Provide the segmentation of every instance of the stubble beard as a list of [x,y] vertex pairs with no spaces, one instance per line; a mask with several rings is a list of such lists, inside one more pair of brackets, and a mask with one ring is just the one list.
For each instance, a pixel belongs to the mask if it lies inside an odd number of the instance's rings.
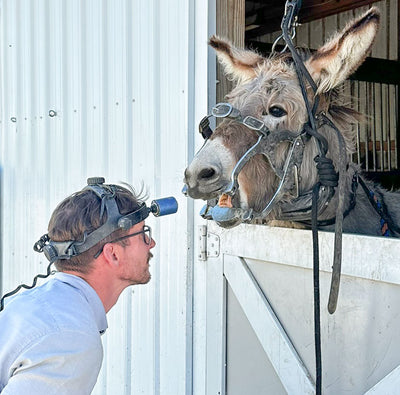
[[149,270],[150,265],[149,261],[153,258],[153,254],[150,252],[149,251],[147,262],[147,269],[148,277],[147,281],[145,281],[141,284],[147,284],[151,279],[151,274]]

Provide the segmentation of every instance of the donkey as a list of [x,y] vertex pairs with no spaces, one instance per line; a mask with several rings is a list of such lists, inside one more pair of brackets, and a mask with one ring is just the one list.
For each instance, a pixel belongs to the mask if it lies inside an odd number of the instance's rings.
[[[311,191],[320,178],[315,159],[322,155],[317,139],[305,126],[309,121],[306,105],[292,57],[287,54],[274,54],[266,58],[252,50],[235,48],[231,43],[214,35],[208,43],[214,48],[227,76],[235,82],[236,86],[227,96],[228,102],[213,108],[213,116],[225,118],[212,133],[206,117],[205,143],[185,171],[185,190],[190,197],[209,201],[203,213],[204,217],[215,219],[222,227],[230,227],[253,220],[258,216],[271,224],[277,224],[309,226],[311,217]],[[400,193],[387,191],[364,178],[358,165],[351,162],[351,154],[354,150],[353,125],[361,120],[361,114],[343,104],[339,87],[364,61],[374,41],[379,25],[380,15],[377,8],[373,7],[360,17],[356,18],[314,53],[302,54],[303,64],[315,83],[315,92],[307,85],[305,94],[312,106],[316,94],[319,98],[315,113],[316,130],[326,145],[326,158],[331,161],[334,174],[338,173],[342,184],[343,232],[371,235],[387,235],[400,237]],[[330,187],[322,186],[319,196],[321,202],[318,211],[319,229],[333,230],[340,197],[337,185]],[[342,141],[345,154],[341,156],[340,141]],[[215,210],[225,210],[222,215]]]

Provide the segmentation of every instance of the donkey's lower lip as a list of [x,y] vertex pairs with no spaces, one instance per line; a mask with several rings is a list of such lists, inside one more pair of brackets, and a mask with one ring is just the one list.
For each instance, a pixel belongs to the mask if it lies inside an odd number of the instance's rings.
[[206,200],[216,198],[218,198],[220,194],[219,190],[213,191],[204,191],[197,187],[191,187],[193,188],[188,187],[186,191],[188,196],[189,196],[194,199],[201,199]]

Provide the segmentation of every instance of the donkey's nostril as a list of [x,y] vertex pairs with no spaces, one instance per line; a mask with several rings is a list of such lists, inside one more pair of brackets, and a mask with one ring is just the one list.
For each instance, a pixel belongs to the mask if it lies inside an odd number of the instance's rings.
[[203,169],[199,172],[198,177],[200,179],[209,179],[213,177],[216,173],[214,169],[212,168],[207,168]]

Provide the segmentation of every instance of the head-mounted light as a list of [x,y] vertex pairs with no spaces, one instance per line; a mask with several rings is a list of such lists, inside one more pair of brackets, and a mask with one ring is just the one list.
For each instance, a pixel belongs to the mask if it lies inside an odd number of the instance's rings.
[[51,262],[60,259],[68,259],[78,255],[88,250],[113,232],[119,229],[128,230],[135,225],[143,221],[148,217],[150,212],[157,217],[172,214],[177,212],[178,206],[176,199],[171,197],[153,200],[148,208],[143,201],[138,209],[130,213],[122,215],[119,211],[116,201],[116,186],[104,184],[105,180],[101,177],[96,177],[87,179],[88,185],[82,190],[92,190],[101,200],[100,219],[105,211],[107,215],[107,219],[104,224],[89,234],[85,232],[82,240],[79,241],[73,240],[59,242],[51,240],[47,234],[43,236],[33,247],[36,252],[44,252],[47,259]]

